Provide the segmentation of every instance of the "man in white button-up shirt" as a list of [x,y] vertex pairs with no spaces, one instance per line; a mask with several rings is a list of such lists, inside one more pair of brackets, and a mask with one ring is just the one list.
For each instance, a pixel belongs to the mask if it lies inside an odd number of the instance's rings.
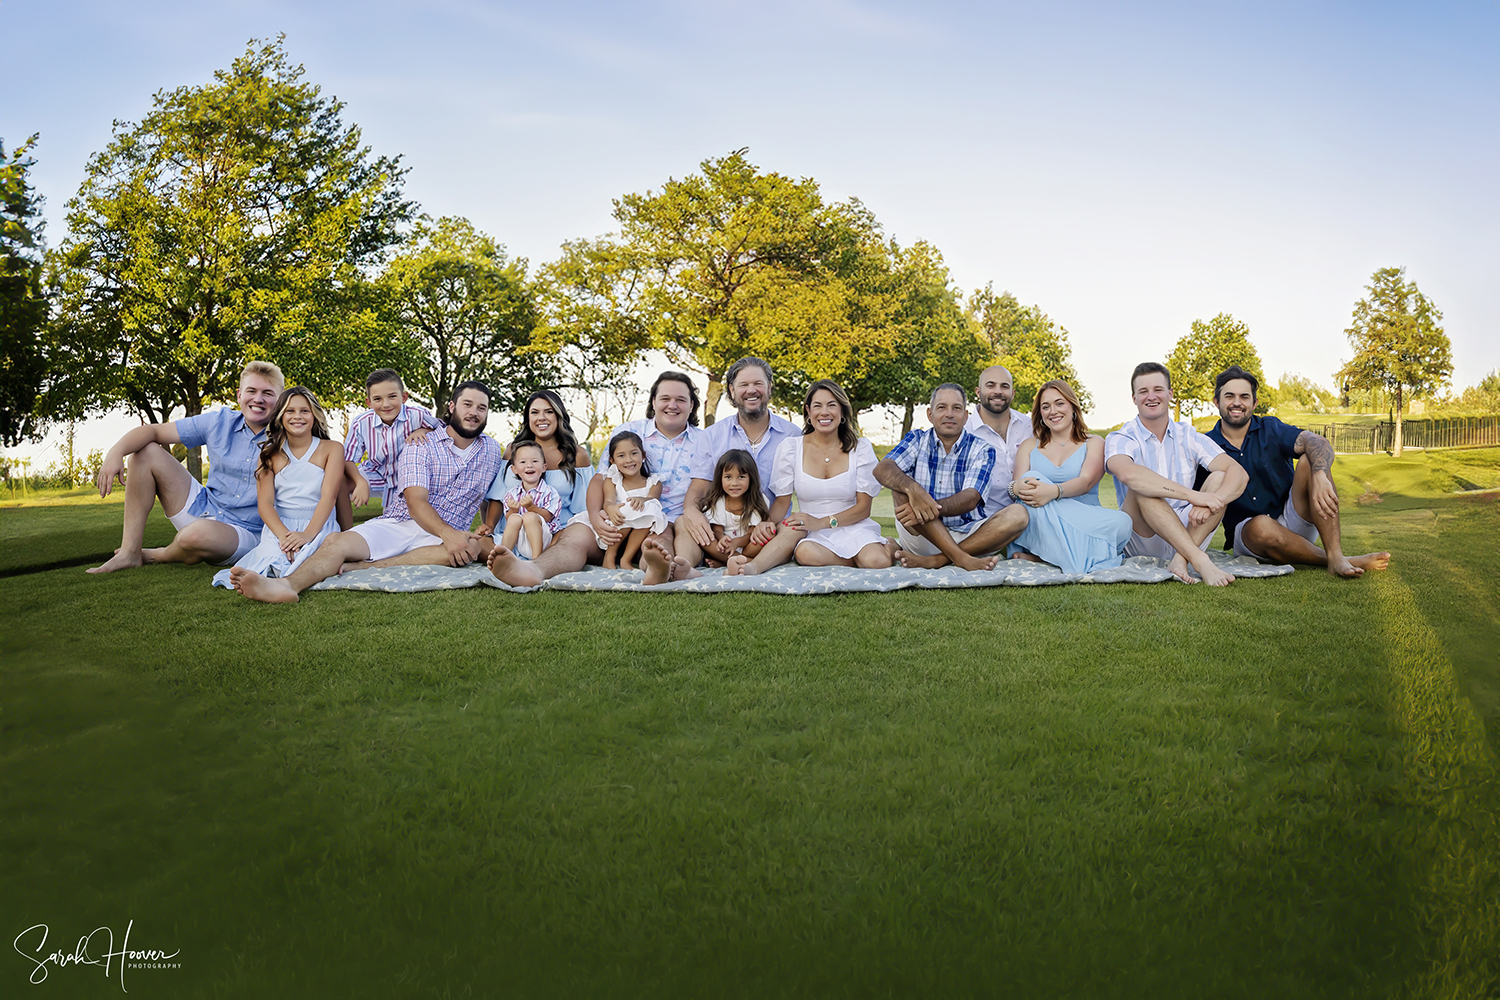
[[1010,408],[1015,394],[1012,375],[1005,367],[997,365],[986,369],[981,373],[976,393],[977,402],[975,411],[968,416],[965,429],[996,449],[996,457],[985,501],[986,508],[992,516],[1015,502],[1009,493],[1014,471],[1014,462],[1019,446],[1032,435],[1030,414]]
[[[1242,494],[1248,479],[1242,467],[1188,421],[1172,422],[1170,416],[1172,393],[1167,368],[1153,361],[1138,365],[1132,375],[1132,397],[1139,415],[1106,437],[1106,468],[1114,477],[1119,508],[1132,517],[1132,537],[1125,550],[1126,556],[1145,555],[1169,561],[1169,569],[1185,583],[1196,583],[1188,569],[1189,563],[1210,585],[1225,586],[1235,578],[1212,563],[1205,550],[1223,518],[1227,504]],[[1192,489],[1199,466],[1209,473],[1201,491]]]

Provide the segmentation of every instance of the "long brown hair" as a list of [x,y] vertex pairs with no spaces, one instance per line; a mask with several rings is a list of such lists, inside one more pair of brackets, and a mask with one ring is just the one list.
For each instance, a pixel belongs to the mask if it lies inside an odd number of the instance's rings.
[[313,392],[305,386],[297,385],[284,390],[277,399],[267,426],[267,438],[261,448],[260,462],[256,475],[272,474],[272,460],[281,450],[287,436],[282,420],[283,413],[292,398],[299,395],[308,401],[313,414],[313,437],[329,440],[329,433],[326,414]]
[[571,485],[576,482],[576,456],[578,445],[568,414],[560,396],[553,390],[544,388],[532,392],[527,398],[522,408],[522,425],[512,441],[508,451],[513,455],[515,446],[523,442],[536,442],[537,438],[529,423],[529,410],[532,404],[540,400],[546,402],[554,411],[556,419],[553,437],[560,452],[559,470],[565,472]]
[[1040,405],[1043,393],[1049,389],[1056,390],[1072,407],[1071,439],[1075,442],[1080,443],[1087,441],[1089,436],[1088,429],[1082,418],[1079,400],[1076,394],[1069,384],[1059,378],[1047,382],[1041,387],[1033,398],[1034,402],[1031,416],[1034,435],[1040,447],[1045,447],[1050,443],[1051,431],[1043,418]]
[[821,379],[812,383],[805,393],[803,407],[804,421],[803,436],[813,433],[814,428],[808,416],[810,404],[815,393],[820,390],[828,390],[839,404],[841,412],[838,434],[842,452],[851,452],[858,444],[858,436],[854,430],[852,404],[847,394],[837,383],[827,379]]

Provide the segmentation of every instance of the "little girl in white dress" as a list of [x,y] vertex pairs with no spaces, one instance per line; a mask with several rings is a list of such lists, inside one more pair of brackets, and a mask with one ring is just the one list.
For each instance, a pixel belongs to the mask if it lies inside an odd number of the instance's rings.
[[[256,475],[258,509],[264,524],[259,544],[235,562],[235,568],[245,568],[266,577],[285,577],[303,562],[337,526],[332,516],[344,475],[343,452],[340,444],[328,440],[327,416],[311,391],[299,385],[284,390],[273,410]],[[211,582],[217,587],[233,588],[229,567],[216,573]]]
[[618,434],[610,441],[608,451],[610,462],[604,485],[604,513],[617,528],[627,529],[619,546],[618,564],[616,550],[599,541],[600,546],[606,549],[604,568],[634,569],[632,562],[649,534],[659,534],[667,528],[668,521],[660,502],[662,486],[660,476],[652,474],[641,438],[633,432],[625,431]]

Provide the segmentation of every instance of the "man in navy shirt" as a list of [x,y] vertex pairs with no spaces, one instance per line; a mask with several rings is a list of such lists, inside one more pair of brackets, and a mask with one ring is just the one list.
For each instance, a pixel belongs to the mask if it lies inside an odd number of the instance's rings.
[[[1338,496],[1330,475],[1335,453],[1330,443],[1320,435],[1288,425],[1273,417],[1253,416],[1258,390],[1257,377],[1236,365],[1217,376],[1215,402],[1222,419],[1206,435],[1244,468],[1250,480],[1241,495],[1229,503],[1223,521],[1227,547],[1239,554],[1264,561],[1324,566],[1334,575],[1350,578],[1387,567],[1390,557],[1388,551],[1348,557],[1341,550]],[[1321,537],[1323,548],[1314,543]]]

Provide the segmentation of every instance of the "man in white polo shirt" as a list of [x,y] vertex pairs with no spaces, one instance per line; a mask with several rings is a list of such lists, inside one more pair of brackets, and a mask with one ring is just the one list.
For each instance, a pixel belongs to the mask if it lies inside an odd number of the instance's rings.
[[968,415],[965,430],[995,449],[996,456],[985,501],[986,510],[992,515],[1015,503],[1009,492],[1014,472],[1014,462],[1019,446],[1032,435],[1030,414],[1011,408],[1015,392],[1012,374],[1004,366],[996,365],[985,369],[980,375],[976,396],[977,402],[974,412]]
[[[1168,561],[1170,570],[1184,583],[1196,583],[1188,569],[1189,563],[1208,584],[1221,587],[1234,581],[1234,576],[1216,567],[1205,551],[1229,503],[1240,495],[1248,481],[1244,470],[1217,445],[1186,421],[1170,421],[1172,394],[1168,370],[1156,361],[1139,364],[1132,374],[1132,398],[1139,415],[1106,437],[1106,468],[1114,478],[1119,508],[1132,518],[1132,537],[1125,550],[1126,556],[1149,556]],[[1209,472],[1201,490],[1192,489],[1199,467]]]

